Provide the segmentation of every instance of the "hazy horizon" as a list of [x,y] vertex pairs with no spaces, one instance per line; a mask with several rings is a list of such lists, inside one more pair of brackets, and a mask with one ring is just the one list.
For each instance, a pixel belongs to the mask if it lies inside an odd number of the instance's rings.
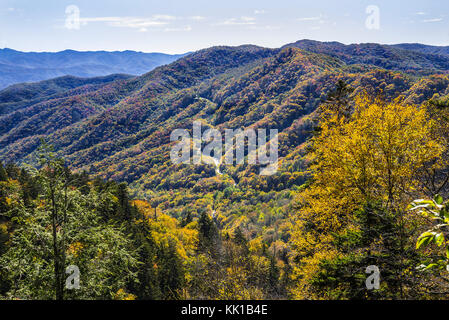
[[[14,48],[5,47],[0,49],[1,50],[7,49],[20,52],[27,53],[57,53],[66,51],[85,52],[128,52],[126,51],[132,52],[152,54],[181,55],[187,54],[193,52],[200,50],[206,49],[211,47],[199,48],[193,51],[184,52],[172,53],[153,51],[138,51],[130,49],[120,50],[78,50],[70,48],[63,49],[58,51],[26,51],[18,50]],[[350,43],[346,43],[338,41],[323,41],[312,39],[304,39],[306,38],[293,41],[283,44],[285,45],[299,41],[307,40],[311,41],[326,42],[337,42],[341,43],[345,45],[360,44],[364,44],[373,43],[383,45],[388,45],[411,44],[416,44],[429,46],[440,47],[449,47],[449,45],[434,45],[426,43],[415,42],[391,43],[367,42]],[[253,45],[261,47],[265,46],[261,46],[249,43],[242,43],[244,44],[230,45],[222,45],[218,44],[210,47],[223,46],[236,47],[248,45]],[[265,47],[267,48],[278,48],[276,47]],[[283,45],[279,46],[282,47]]]

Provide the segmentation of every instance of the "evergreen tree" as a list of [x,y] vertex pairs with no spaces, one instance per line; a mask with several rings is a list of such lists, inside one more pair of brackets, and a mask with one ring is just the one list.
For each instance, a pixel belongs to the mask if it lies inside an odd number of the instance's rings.
[[[13,284],[5,295],[9,298],[32,299],[59,299],[94,298],[111,299],[115,297],[117,292],[122,292],[135,278],[134,270],[137,266],[136,254],[129,239],[125,236],[123,227],[117,225],[104,223],[98,208],[109,206],[109,211],[114,200],[110,193],[98,193],[93,190],[85,197],[77,190],[69,186],[70,178],[62,160],[54,157],[49,147],[44,144],[41,150],[41,170],[33,169],[33,178],[41,186],[38,206],[26,206],[19,190],[10,195],[14,202],[7,214],[10,219],[14,221],[14,230],[8,250],[0,257],[0,273],[6,276],[6,280]],[[71,265],[77,266],[80,273],[80,290],[66,290],[66,268]]]
[[219,236],[217,227],[213,221],[206,212],[202,212],[200,217],[198,220],[198,232],[199,230],[198,239],[198,251],[201,252],[213,254],[217,254],[217,247],[219,240]]
[[267,287],[266,289],[269,294],[273,297],[278,297],[280,293],[279,290],[279,282],[280,272],[278,267],[276,264],[276,260],[274,256],[273,255],[270,259],[269,271],[268,272]]
[[159,262],[158,269],[158,275],[159,285],[161,292],[161,299],[181,299],[181,293],[184,283],[184,271],[181,260],[176,250],[176,246],[174,242],[170,241],[168,245],[164,245],[159,248],[158,261]]
[[0,181],[7,181],[8,177],[8,175],[4,167],[0,161]]
[[[348,231],[335,237],[335,245],[342,254],[335,258],[324,260],[321,264],[320,271],[312,281],[312,283],[319,295],[332,299],[404,299],[405,297],[414,298],[421,296],[420,283],[421,274],[416,271],[416,267],[421,259],[414,249],[414,243],[409,241],[415,230],[405,229],[400,216],[382,207],[380,203],[369,202],[360,210],[355,213],[355,225],[357,225],[357,231]],[[377,266],[381,274],[380,290],[368,290],[364,282],[368,276],[365,272],[367,267],[372,265]],[[408,275],[404,277],[406,270]]]
[[155,267],[157,264],[157,252],[156,245],[151,235],[150,231],[146,228],[144,223],[140,223],[135,226],[132,235],[134,239],[135,245],[138,249],[138,259],[140,263],[137,270],[137,277],[138,281],[131,284],[131,291],[136,294],[137,298],[143,300],[152,300],[161,299],[162,295],[157,276],[157,271]]
[[328,93],[326,100],[321,107],[321,111],[329,111],[334,112],[340,117],[344,116],[345,117],[350,117],[351,108],[350,104],[351,100],[351,94],[353,93],[354,89],[347,84],[344,80],[340,79],[337,83],[335,89]]

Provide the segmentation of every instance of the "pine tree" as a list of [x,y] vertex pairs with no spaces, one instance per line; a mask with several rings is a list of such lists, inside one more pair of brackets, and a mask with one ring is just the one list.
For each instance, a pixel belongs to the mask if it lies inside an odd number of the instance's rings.
[[138,249],[138,259],[140,263],[137,272],[137,276],[138,282],[132,283],[131,286],[131,291],[136,294],[137,298],[143,300],[152,300],[161,299],[162,295],[157,276],[157,272],[156,268],[157,264],[157,249],[153,238],[150,232],[143,222],[133,226],[134,227],[131,234],[133,236],[135,245]]
[[280,292],[279,291],[279,282],[280,272],[278,267],[276,264],[276,260],[274,256],[270,257],[270,262],[268,274],[267,285],[268,285],[267,290],[273,298],[274,297],[278,297]]
[[[7,213],[15,221],[11,244],[0,258],[0,274],[5,275],[5,280],[14,284],[6,294],[7,298],[34,299],[71,299],[80,298],[84,299],[93,298],[110,299],[116,296],[116,292],[123,292],[129,283],[135,281],[137,263],[136,254],[131,242],[124,234],[124,228],[113,223],[104,223],[99,208],[108,208],[111,212],[114,199],[108,192],[98,193],[93,189],[87,196],[83,196],[76,188],[70,188],[70,172],[63,166],[63,160],[55,158],[49,147],[44,144],[40,155],[41,170],[31,169],[37,186],[39,184],[39,206],[25,206],[19,190],[11,196],[19,203]],[[81,285],[79,290],[66,290],[66,268],[71,265],[77,266],[80,272]],[[11,167],[11,172],[21,173]],[[23,180],[30,184],[34,180]]]
[[334,90],[328,93],[326,100],[323,105],[320,106],[321,113],[329,111],[336,113],[340,117],[349,117],[351,110],[350,101],[351,103],[351,95],[354,89],[348,85],[345,81],[340,79],[338,81]]
[[1,162],[0,163],[0,181],[7,181],[8,179],[8,175],[6,171]]
[[168,245],[164,245],[159,249],[158,260],[159,263],[158,268],[158,272],[157,276],[159,281],[159,286],[161,291],[161,295],[162,299],[180,299],[181,295],[181,291],[183,287],[184,283],[184,271],[181,260],[176,250],[176,246],[173,241],[169,241]]
[[219,239],[218,229],[215,224],[206,212],[202,212],[200,217],[198,220],[198,232],[199,230],[198,239],[199,237],[198,244],[198,251],[200,252],[213,254],[213,255],[217,253],[217,247]]
[[[370,202],[354,214],[357,231],[348,231],[340,235],[336,235],[335,244],[342,254],[335,258],[326,260],[321,263],[321,270],[312,281],[312,283],[319,295],[334,299],[405,299],[404,288],[408,288],[407,297],[419,297],[423,292],[419,292],[420,286],[419,280],[421,276],[415,268],[419,262],[419,256],[414,249],[414,244],[408,240],[413,234],[414,230],[405,230],[398,213],[390,212],[379,203]],[[377,266],[381,273],[381,288],[377,290],[367,290],[365,283],[367,275],[365,272],[366,267],[372,265]],[[408,275],[405,279],[402,275],[408,270]]]

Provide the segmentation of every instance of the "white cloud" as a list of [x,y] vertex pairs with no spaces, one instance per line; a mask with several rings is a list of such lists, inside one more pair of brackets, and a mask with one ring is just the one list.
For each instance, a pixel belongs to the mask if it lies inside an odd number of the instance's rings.
[[415,15],[426,15],[426,13],[422,11],[418,12],[416,12]]
[[322,16],[320,15],[321,16],[309,17],[298,18],[297,21],[318,21],[322,19]]
[[257,10],[257,8],[254,12],[254,14],[258,15],[259,14],[265,14],[266,13],[265,10],[261,9],[263,10]]
[[434,18],[430,19],[422,20],[422,22],[426,23],[439,22],[443,20],[442,18]]
[[241,16],[243,17],[237,18],[231,18],[224,21],[225,22],[218,23],[218,25],[254,25],[256,24],[255,20],[257,19],[253,17]]
[[174,21],[187,20],[191,20],[198,21],[206,19],[205,17],[201,16],[179,17],[168,15],[159,14],[149,17],[121,17],[117,16],[101,17],[84,17],[80,18],[80,22],[82,25],[86,25],[90,23],[102,23],[112,27],[132,28],[137,29],[138,32],[148,32],[150,29],[155,30],[159,30],[165,32],[187,32],[192,30],[191,25],[178,26],[174,25]]
[[110,26],[114,27],[118,27],[135,28],[140,30],[138,31],[147,31],[147,27],[162,27],[168,25],[172,21],[176,19],[176,17],[167,15],[154,15],[148,18],[132,17],[96,17],[80,18],[80,22],[84,25],[91,23],[105,23]]
[[177,17],[169,15],[154,15],[150,18],[158,20],[176,20],[177,18]]
[[320,14],[319,16],[305,17],[297,18],[296,21],[303,22],[313,22],[323,24],[327,21],[325,19],[326,17],[324,15]]
[[164,32],[188,32],[192,30],[192,27],[190,25],[186,26],[177,28],[166,28],[165,27]]
[[267,31],[278,30],[282,28],[279,26],[272,26],[270,25],[262,26],[253,25],[249,27],[252,30],[265,30]]
[[189,18],[189,19],[197,21],[205,20],[206,18],[202,16],[192,16],[190,17]]
[[5,8],[1,8],[0,10],[0,14],[19,14],[23,12],[23,10],[19,8],[13,7],[7,7]]
[[316,21],[320,19],[320,17],[309,17],[305,18],[298,18],[297,21]]

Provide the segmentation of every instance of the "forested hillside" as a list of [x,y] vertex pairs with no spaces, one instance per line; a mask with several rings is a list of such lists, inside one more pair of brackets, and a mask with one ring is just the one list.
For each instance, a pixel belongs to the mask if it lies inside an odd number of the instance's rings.
[[[73,208],[73,220],[83,208],[88,208],[96,227],[105,226],[104,232],[120,229],[120,241],[127,249],[122,251],[118,262],[128,261],[126,273],[116,269],[116,286],[105,291],[79,291],[74,298],[246,299],[250,298],[345,299],[445,298],[446,283],[445,231],[435,230],[425,211],[444,221],[448,191],[447,143],[449,84],[449,56],[437,50],[424,50],[416,46],[389,46],[374,44],[348,45],[303,40],[279,49],[270,49],[253,46],[215,47],[199,51],[138,77],[130,78],[119,76],[91,79],[62,78],[40,83],[13,87],[0,91],[0,161],[6,164],[3,173],[3,260],[14,262],[13,252],[28,243],[15,238],[18,230],[27,230],[32,222],[18,217],[45,213],[50,207],[48,193],[35,179],[47,179],[49,162],[38,161],[43,140],[54,148],[54,157],[64,159],[62,186],[69,186],[77,206]],[[259,175],[260,165],[235,164],[199,165],[175,164],[170,160],[171,134],[176,128],[192,131],[193,121],[201,121],[203,129],[277,129],[279,133],[279,170],[271,176]],[[101,240],[75,238],[66,243],[67,258],[90,270],[87,262],[78,260],[81,254],[87,260],[93,257]],[[22,297],[42,296],[40,291],[32,291],[32,278],[15,292],[11,286],[19,275],[14,273],[2,286],[4,295]],[[377,265],[382,273],[381,289],[367,291],[365,267]],[[47,217],[31,226],[44,230]],[[98,263],[110,263],[100,255]],[[29,164],[37,169],[18,169]],[[38,258],[46,262],[52,254]]]
[[400,45],[384,45],[373,43],[345,45],[337,42],[321,42],[309,40],[300,40],[298,42],[286,45],[285,47],[296,47],[313,52],[327,54],[340,59],[349,64],[368,64],[387,69],[405,71],[421,74],[425,74],[434,71],[447,72],[449,59],[447,47],[437,47],[422,45],[398,44]]

